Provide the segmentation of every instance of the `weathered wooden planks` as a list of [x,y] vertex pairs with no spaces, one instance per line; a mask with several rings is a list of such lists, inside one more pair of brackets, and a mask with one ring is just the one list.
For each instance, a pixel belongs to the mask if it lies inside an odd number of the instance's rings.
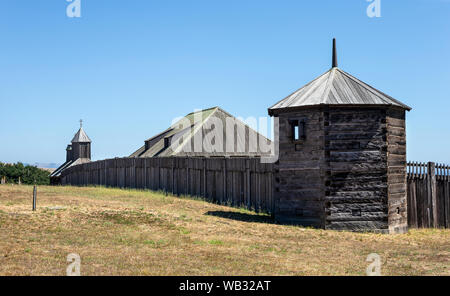
[[408,225],[407,191],[406,172],[406,134],[405,111],[400,109],[393,109],[391,108],[386,110],[386,131],[387,169],[388,177],[387,181],[388,185],[388,220],[390,232],[406,232]]
[[408,217],[408,223],[410,227],[425,228],[433,227],[440,228],[449,228],[450,214],[449,206],[450,204],[450,167],[442,164],[426,163],[410,162],[407,167],[408,169],[407,175]]
[[82,186],[89,185],[101,185],[111,187],[145,189],[168,192],[177,195],[199,196],[215,203],[231,205],[268,213],[273,213],[274,204],[273,199],[273,164],[261,164],[259,158],[223,158],[161,157],[159,158],[118,158],[88,163],[72,167],[64,172],[62,179],[63,184]]
[[[279,140],[279,160],[275,167],[274,173],[275,183],[275,201],[274,208],[275,218],[278,222],[318,227],[324,227],[325,220],[323,214],[323,168],[325,164],[323,111],[315,110],[305,110],[279,114],[279,128],[278,132]],[[293,122],[299,122],[301,121],[305,123],[304,127],[306,138],[302,140],[294,141],[294,135]],[[257,178],[252,176],[252,181],[257,182]],[[258,204],[259,200],[254,202]]]
[[[405,112],[402,108],[362,107],[354,108],[346,106],[320,106],[301,109],[278,110],[275,115],[279,117],[279,160],[274,169],[275,183],[275,217],[278,221],[303,225],[311,225],[327,229],[404,233],[407,229],[406,146]],[[306,139],[296,140],[293,134],[295,122],[305,122]]]
[[389,195],[389,187],[388,176],[389,160],[387,154],[387,118],[386,110],[379,108],[363,108],[359,109],[347,108],[328,108],[324,113],[325,151],[326,158],[325,175],[325,229],[344,229],[356,231],[370,231],[388,232],[389,223],[388,219],[389,213],[388,199]]

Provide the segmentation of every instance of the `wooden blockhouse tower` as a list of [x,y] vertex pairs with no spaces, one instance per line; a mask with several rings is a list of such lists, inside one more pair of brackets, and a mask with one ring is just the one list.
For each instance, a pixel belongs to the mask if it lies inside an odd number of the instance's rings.
[[275,219],[281,222],[312,226],[327,229],[361,231],[371,231],[387,233],[402,233],[407,231],[406,150],[405,112],[411,108],[343,71],[337,66],[336,41],[333,39],[333,56],[331,69],[284,99],[269,108],[269,115],[279,117],[279,132],[275,137],[279,139],[279,159],[276,165],[275,182]]
[[91,160],[91,141],[85,132],[82,126],[82,120],[80,120],[80,128],[73,138],[71,142],[66,149],[66,161],[51,174],[50,177],[51,184],[56,185],[61,184],[61,173],[68,168],[77,165],[90,162]]

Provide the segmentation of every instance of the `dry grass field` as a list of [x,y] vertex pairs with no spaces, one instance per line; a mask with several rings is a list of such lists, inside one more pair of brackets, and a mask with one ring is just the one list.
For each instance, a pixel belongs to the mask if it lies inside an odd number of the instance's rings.
[[65,275],[67,265],[66,258],[69,253],[78,253],[81,257],[81,275],[364,275],[368,264],[365,260],[370,253],[378,253],[382,259],[382,275],[450,275],[450,231],[437,229],[413,230],[404,235],[390,235],[328,231],[273,224],[267,216],[187,198],[179,198],[153,192],[99,188],[51,187],[38,187],[37,212],[31,212],[32,196],[32,186],[0,185],[0,275]]

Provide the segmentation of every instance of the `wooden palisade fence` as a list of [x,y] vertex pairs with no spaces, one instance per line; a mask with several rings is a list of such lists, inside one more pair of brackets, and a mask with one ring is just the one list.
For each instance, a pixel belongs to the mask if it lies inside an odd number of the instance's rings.
[[260,158],[195,158],[170,157],[166,158],[118,158],[99,161],[78,165],[65,170],[62,174],[62,185],[101,185],[109,187],[161,190],[176,195],[186,195],[202,197],[213,202],[239,207],[244,207],[258,212],[273,213],[274,202],[273,195],[273,165],[261,163]]
[[440,164],[436,164],[432,162],[427,163],[409,162],[407,166],[407,193],[408,199],[407,203],[408,207],[408,226],[415,228],[426,228],[430,227],[441,228],[450,228],[450,166]]
[[[145,189],[168,192],[175,195],[186,195],[203,197],[207,200],[218,203],[273,214],[275,204],[274,195],[274,169],[273,164],[262,164],[259,158],[215,158],[170,157],[166,158],[116,158],[77,165],[62,172],[62,185],[100,185],[109,187]],[[450,228],[450,166],[432,163],[408,162],[407,167],[407,193],[408,223],[409,227],[418,228],[440,227]]]

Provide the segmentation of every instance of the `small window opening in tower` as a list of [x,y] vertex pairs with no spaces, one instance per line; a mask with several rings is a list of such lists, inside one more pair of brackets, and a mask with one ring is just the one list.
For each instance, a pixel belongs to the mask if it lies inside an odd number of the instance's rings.
[[291,122],[291,123],[293,126],[293,140],[295,141],[304,140],[306,139],[305,122],[304,120],[299,121],[297,120]]

